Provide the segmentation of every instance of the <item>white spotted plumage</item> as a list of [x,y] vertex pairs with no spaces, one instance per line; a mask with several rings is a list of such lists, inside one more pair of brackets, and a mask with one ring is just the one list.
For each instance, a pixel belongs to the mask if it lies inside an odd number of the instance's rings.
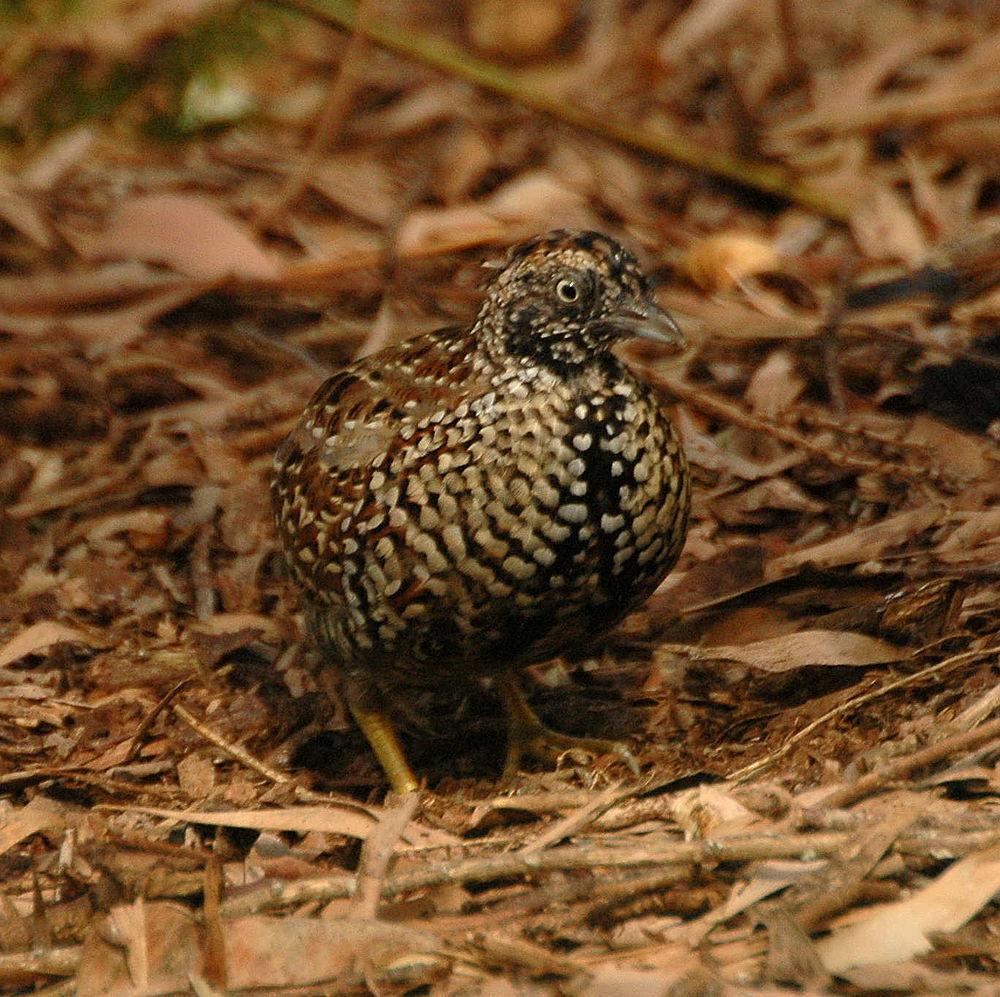
[[[345,667],[374,676],[440,680],[455,670],[480,674],[543,659],[600,635],[650,593],[673,564],[683,541],[688,511],[687,469],[676,435],[654,393],[607,351],[615,337],[595,326],[572,327],[546,298],[554,273],[587,271],[603,295],[645,294],[644,280],[633,261],[605,237],[586,236],[561,246],[540,240],[535,251],[518,254],[495,279],[476,324],[471,331],[444,330],[414,339],[350,365],[322,385],[275,459],[274,508],[293,574],[303,588],[317,636]],[[511,332],[511,310],[532,310],[532,340]]]

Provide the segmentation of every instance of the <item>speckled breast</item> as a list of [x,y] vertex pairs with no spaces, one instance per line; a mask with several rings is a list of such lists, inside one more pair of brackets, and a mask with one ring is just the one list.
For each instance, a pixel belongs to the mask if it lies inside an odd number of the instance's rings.
[[[687,466],[673,427],[650,390],[611,357],[582,377],[566,380],[537,369],[473,373],[488,389],[470,393],[452,405],[402,407],[392,434],[346,468],[305,455],[293,440],[278,457],[274,505],[293,571],[309,596],[311,618],[318,637],[346,666],[436,681],[460,673],[486,674],[508,665],[540,661],[590,641],[647,598],[673,564],[684,541],[689,505]],[[315,406],[304,418],[302,439],[321,421]]]

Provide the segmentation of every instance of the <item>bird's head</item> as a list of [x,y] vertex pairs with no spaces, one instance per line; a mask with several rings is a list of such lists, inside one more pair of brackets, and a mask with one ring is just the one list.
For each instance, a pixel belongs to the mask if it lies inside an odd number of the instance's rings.
[[494,271],[477,324],[478,334],[488,340],[487,346],[534,363],[565,368],[585,365],[604,355],[619,340],[636,337],[654,341],[677,350],[684,346],[684,338],[674,319],[652,300],[649,284],[635,257],[612,238],[596,232],[572,232],[557,230],[514,247],[501,262],[488,264]]

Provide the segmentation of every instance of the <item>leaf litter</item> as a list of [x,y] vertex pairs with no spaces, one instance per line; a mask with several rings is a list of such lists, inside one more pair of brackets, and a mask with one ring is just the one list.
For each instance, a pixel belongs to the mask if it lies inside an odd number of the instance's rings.
[[[32,22],[4,64],[0,167],[0,870],[0,986],[9,992],[146,993],[994,993],[998,966],[1000,667],[1000,236],[996,179],[996,12],[974,4],[759,5],[702,0],[687,5],[536,3],[472,0],[459,7],[364,3],[353,39],[306,6],[270,40],[282,58],[229,65],[225,85],[252,98],[214,108],[203,80],[184,94],[186,112],[216,123],[252,104],[255,117],[159,145],[137,127],[170,99],[155,74],[104,119],[48,133],[38,100],[53,79],[105,80],[122,59],[146,68],[208,10],[163,5]],[[474,315],[481,262],[528,234],[560,225],[609,229],[639,251],[692,343],[679,359],[633,345],[626,358],[663,391],[692,459],[696,505],[684,557],[658,593],[613,634],[602,657],[534,665],[524,678],[541,716],[569,732],[628,739],[643,772],[635,779],[613,756],[499,780],[503,723],[488,691],[462,687],[412,698],[406,744],[428,785],[417,797],[393,799],[307,638],[273,540],[265,483],[271,455],[325,371],[370,348]],[[451,49],[380,48],[384,22],[451,41]],[[765,157],[788,172],[747,169]],[[738,175],[743,189],[704,181]]]

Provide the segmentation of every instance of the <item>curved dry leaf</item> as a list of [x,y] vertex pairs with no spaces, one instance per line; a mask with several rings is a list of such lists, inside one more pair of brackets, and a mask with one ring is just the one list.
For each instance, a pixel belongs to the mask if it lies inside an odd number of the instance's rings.
[[901,545],[936,524],[945,510],[932,502],[919,508],[903,511],[870,526],[859,528],[827,541],[794,551],[772,560],[765,567],[765,578],[769,581],[779,579],[808,564],[818,568],[825,568],[868,561],[880,556],[887,550]]
[[784,477],[777,477],[763,480],[737,493],[710,500],[712,510],[720,520],[728,524],[752,523],[760,521],[760,514],[768,510],[785,510],[816,513],[824,511],[824,505],[811,498],[795,483]]
[[896,191],[887,187],[875,187],[858,206],[852,215],[850,222],[854,236],[865,255],[876,260],[901,260],[910,267],[921,263],[927,255],[927,243],[915,214]]
[[177,194],[157,194],[134,197],[124,204],[104,232],[90,242],[90,254],[104,258],[134,258],[164,264],[195,279],[217,280],[232,276],[248,279],[271,281],[279,277],[280,267],[258,244],[248,231],[210,202],[200,197]]
[[770,672],[783,672],[802,667],[819,665],[844,666],[864,666],[901,660],[908,656],[906,652],[883,640],[852,632],[824,630],[808,630],[741,645],[724,645],[694,649],[693,657],[708,660],[725,660],[738,662],[757,669]]
[[[277,809],[214,811],[193,811],[143,807],[122,808],[132,813],[141,813],[173,820],[217,826],[274,831],[292,831],[304,834],[314,832],[341,834],[363,840],[374,830],[383,811],[378,808],[336,803],[332,801],[322,806],[301,806]],[[410,845],[438,845],[459,843],[457,838],[447,832],[411,822],[402,839]]]
[[505,184],[482,202],[467,203],[444,209],[421,209],[411,212],[399,227],[397,238],[397,252],[402,258],[436,254],[488,243],[503,242],[552,225],[565,224],[582,208],[583,199],[579,193],[560,183],[548,171],[541,170],[527,173]]
[[764,362],[754,371],[744,393],[744,397],[750,404],[753,414],[774,420],[788,409],[798,398],[806,386],[806,382],[798,373],[796,361],[788,350],[779,349],[772,352]]
[[937,547],[937,552],[944,552],[960,550],[967,551],[971,548],[995,541],[1000,537],[1000,508],[992,508],[968,514],[964,522],[949,534]]
[[[402,985],[398,993],[426,983],[448,971],[451,963],[441,942],[435,935],[403,925],[356,919],[323,920],[315,918],[256,915],[226,921],[225,942],[228,989],[232,992],[264,988],[305,987],[325,981],[337,981],[339,992],[383,979]],[[372,986],[374,992],[398,992],[380,988]]]
[[931,951],[930,932],[954,932],[978,912],[1000,889],[1000,844],[962,858],[927,886],[906,900],[883,907],[866,920],[843,927],[817,943],[818,952],[825,967],[831,972],[872,964],[897,962]]
[[684,269],[695,283],[705,290],[719,292],[730,291],[746,277],[777,269],[781,258],[770,241],[754,233],[735,231],[713,233],[698,240],[688,249],[682,261]]
[[41,621],[30,626],[16,635],[0,648],[0,667],[4,667],[29,655],[39,653],[56,644],[63,643],[73,643],[93,645],[88,636],[81,631],[53,621]]
[[36,245],[44,249],[50,249],[54,241],[51,228],[36,204],[31,200],[0,182],[0,219],[16,231],[33,241]]
[[57,831],[62,829],[66,823],[64,810],[60,805],[45,797],[39,796],[30,801],[26,806],[7,811],[0,822],[0,855],[5,853],[16,844],[30,836],[43,831]]

